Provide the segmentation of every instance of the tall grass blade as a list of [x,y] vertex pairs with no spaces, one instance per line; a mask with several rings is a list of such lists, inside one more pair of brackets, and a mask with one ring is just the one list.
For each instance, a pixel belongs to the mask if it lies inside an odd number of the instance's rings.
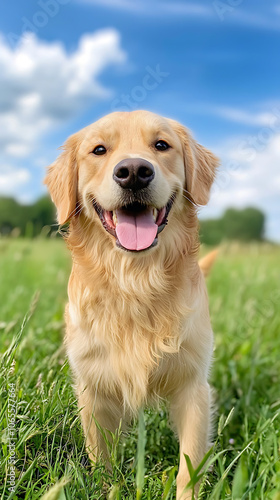
[[145,456],[146,434],[145,428],[144,413],[141,409],[139,413],[138,434],[137,456],[136,485],[137,490],[136,495],[136,499],[141,500],[143,491],[144,484],[145,468],[144,464],[145,460]]

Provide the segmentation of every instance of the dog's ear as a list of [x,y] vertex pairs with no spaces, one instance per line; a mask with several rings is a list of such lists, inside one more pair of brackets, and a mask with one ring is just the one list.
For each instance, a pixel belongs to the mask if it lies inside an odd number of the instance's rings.
[[44,184],[46,184],[50,193],[52,200],[56,206],[57,210],[57,219],[59,224],[61,225],[69,221],[72,215],[74,215],[77,201],[77,189],[78,177],[76,157],[76,153],[78,141],[77,134],[74,134],[68,138],[62,149],[63,151],[54,163],[48,167],[47,174],[44,180]]
[[187,129],[181,125],[176,123],[176,131],[181,141],[183,148],[184,159],[186,179],[186,188],[189,192],[197,205],[206,205],[209,199],[210,193],[210,189],[214,180],[216,170],[219,164],[219,159],[209,150],[197,143]]

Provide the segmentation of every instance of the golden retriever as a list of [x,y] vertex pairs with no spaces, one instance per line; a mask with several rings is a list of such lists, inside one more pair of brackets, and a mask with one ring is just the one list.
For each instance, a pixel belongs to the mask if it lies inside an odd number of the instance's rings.
[[70,221],[67,242],[72,254],[73,266],[68,288],[69,302],[66,308],[66,344],[69,361],[75,377],[77,394],[87,445],[92,459],[102,452],[106,458],[107,448],[95,422],[114,433],[122,420],[125,424],[143,405],[156,403],[163,398],[169,402],[170,414],[180,440],[180,461],[177,479],[177,498],[191,498],[191,491],[184,491],[189,478],[184,454],[188,454],[195,468],[207,452],[210,421],[210,395],[207,381],[213,344],[205,282],[197,260],[199,244],[198,237],[197,205],[207,204],[218,160],[211,152],[196,142],[186,128],[174,120],[163,118],[147,111],[113,112],[73,135],[66,142],[62,154],[49,168],[45,181],[57,209],[59,225]]

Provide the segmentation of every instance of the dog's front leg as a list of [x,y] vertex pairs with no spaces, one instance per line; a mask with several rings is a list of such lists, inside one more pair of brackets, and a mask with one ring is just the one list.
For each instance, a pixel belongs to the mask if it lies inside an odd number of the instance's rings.
[[[101,456],[105,461],[108,468],[110,468],[110,463],[109,459],[110,451],[106,442],[112,443],[110,432],[115,433],[118,429],[123,416],[122,407],[119,401],[112,397],[108,397],[102,394],[98,394],[96,391],[89,387],[84,388],[80,385],[77,391],[79,408],[81,408],[81,418],[86,440],[86,444],[90,459],[94,462]],[[102,431],[97,427],[100,426]]]
[[[192,490],[184,491],[187,484],[190,478],[184,454],[187,454],[190,458],[194,469],[198,466],[207,451],[208,445],[210,421],[210,389],[207,382],[203,383],[199,381],[178,391],[171,401],[171,418],[175,424],[179,439],[180,445],[180,458],[179,471],[177,477],[177,500],[186,500],[192,498]],[[197,485],[195,490],[198,494],[199,485]]]

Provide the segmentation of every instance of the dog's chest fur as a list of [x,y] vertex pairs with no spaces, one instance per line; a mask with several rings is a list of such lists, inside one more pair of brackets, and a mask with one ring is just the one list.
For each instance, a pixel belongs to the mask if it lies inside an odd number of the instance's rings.
[[[195,345],[193,334],[195,319],[189,297],[196,297],[198,293],[193,293],[191,280],[186,277],[182,263],[177,262],[176,270],[164,268],[163,263],[151,263],[148,273],[141,270],[141,266],[130,265],[129,259],[114,262],[114,274],[110,265],[92,265],[87,269],[84,261],[84,281],[80,266],[77,274],[75,264],[70,278],[69,297],[69,306],[66,312],[67,329],[66,342],[70,363],[80,386],[91,386],[93,390],[116,397],[135,411],[148,400],[167,396],[180,382],[177,377],[186,378],[186,371],[190,377],[199,365],[203,366],[204,346]],[[70,292],[75,289],[75,294]]]

